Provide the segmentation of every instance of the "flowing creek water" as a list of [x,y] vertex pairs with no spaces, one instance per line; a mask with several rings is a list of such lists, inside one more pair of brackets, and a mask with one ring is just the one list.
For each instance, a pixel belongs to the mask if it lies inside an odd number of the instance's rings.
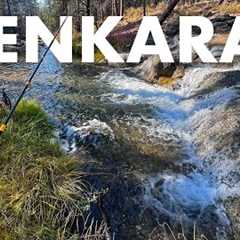
[[[221,200],[227,195],[233,195],[237,193],[238,184],[228,189],[228,185],[218,181],[220,175],[224,176],[224,165],[218,164],[225,162],[218,153],[210,152],[211,146],[200,155],[196,149],[192,124],[200,118],[204,118],[204,112],[221,101],[231,97],[234,93],[227,89],[217,93],[210,99],[188,99],[192,92],[207,74],[215,71],[214,67],[201,66],[188,69],[179,89],[174,91],[161,87],[151,85],[138,78],[128,68],[112,68],[104,66],[85,66],[77,63],[61,66],[54,58],[50,53],[41,68],[28,96],[36,98],[41,102],[48,113],[56,119],[60,119],[69,125],[80,127],[84,123],[90,120],[96,119],[110,126],[116,138],[122,144],[116,144],[117,154],[113,152],[115,148],[102,154],[99,158],[111,159],[111,163],[120,172],[131,172],[139,178],[143,187],[142,202],[143,206],[153,209],[157,222],[163,214],[171,219],[176,219],[193,224],[198,222],[199,218],[209,206],[214,206],[214,211],[219,218],[218,222],[220,222],[217,235],[223,237],[217,239],[225,239],[224,234],[230,224]],[[204,160],[209,153],[215,159],[212,164],[207,164]],[[20,86],[10,86],[13,90]],[[235,167],[230,164],[227,168]],[[104,164],[108,164],[107,160]]]

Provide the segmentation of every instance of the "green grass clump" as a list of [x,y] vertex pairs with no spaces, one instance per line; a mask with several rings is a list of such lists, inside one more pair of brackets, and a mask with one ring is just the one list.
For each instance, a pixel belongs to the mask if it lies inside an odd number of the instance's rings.
[[[42,240],[69,239],[74,233],[78,233],[77,226],[77,222],[81,222],[83,213],[87,211],[93,195],[88,191],[88,187],[83,182],[81,174],[79,172],[80,162],[72,157],[64,155],[56,142],[54,135],[54,129],[49,123],[47,115],[44,113],[38,103],[34,101],[23,101],[18,107],[12,123],[9,124],[8,129],[0,138],[0,234],[0,240],[26,240],[37,239]],[[0,112],[0,118],[4,117],[5,113],[2,109]]]

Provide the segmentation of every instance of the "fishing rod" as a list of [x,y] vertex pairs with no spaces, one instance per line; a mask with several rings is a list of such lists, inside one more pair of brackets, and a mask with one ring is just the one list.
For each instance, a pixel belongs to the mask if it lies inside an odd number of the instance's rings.
[[57,38],[62,28],[65,24],[67,20],[68,17],[66,17],[61,25],[55,34],[50,44],[45,51],[36,67],[30,76],[26,83],[26,84],[11,110],[3,123],[0,123],[0,135],[1,135],[6,131],[8,124],[12,117],[15,112],[18,105],[24,96],[29,87],[30,87],[33,80],[36,74],[45,58],[50,49]]

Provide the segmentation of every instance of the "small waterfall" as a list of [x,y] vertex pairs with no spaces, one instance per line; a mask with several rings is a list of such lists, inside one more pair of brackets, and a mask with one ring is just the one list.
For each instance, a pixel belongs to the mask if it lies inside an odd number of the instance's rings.
[[[144,199],[146,204],[154,209],[161,214],[163,212],[173,219],[180,216],[187,221],[198,222],[202,215],[207,211],[211,211],[217,216],[219,228],[215,236],[222,236],[215,239],[222,239],[223,233],[227,236],[227,233],[231,227],[223,207],[222,201],[229,195],[234,196],[239,188],[240,182],[236,180],[234,185],[234,177],[228,181],[227,176],[238,166],[234,159],[230,159],[223,154],[211,151],[211,142],[208,142],[204,152],[199,152],[196,146],[197,138],[194,128],[201,119],[208,118],[212,109],[220,108],[236,97],[237,93],[233,89],[227,88],[222,88],[217,91],[208,94],[207,97],[195,95],[203,83],[208,80],[208,75],[218,72],[237,71],[239,66],[220,69],[216,67],[200,65],[201,66],[188,68],[185,77],[178,83],[182,86],[178,90],[172,91],[159,87],[152,86],[136,78],[127,76],[120,71],[111,71],[102,75],[101,81],[107,81],[113,88],[113,94],[107,96],[109,100],[119,105],[126,104],[130,104],[135,105],[141,103],[147,103],[153,110],[153,118],[147,118],[148,125],[145,126],[147,135],[158,141],[157,139],[163,139],[164,131],[172,132],[178,136],[182,141],[183,146],[187,151],[187,156],[181,163],[184,170],[184,164],[190,163],[193,168],[187,171],[174,172],[170,169],[166,170],[159,169],[159,174],[140,176],[144,179],[145,185],[145,192]],[[212,211],[208,209],[213,206]],[[229,183],[224,183],[224,179]]]
[[[214,150],[214,145],[208,137],[210,133],[201,128],[201,124],[209,125],[213,124],[211,118],[213,112],[224,112],[227,104],[238,96],[237,92],[232,88],[223,87],[211,92],[199,93],[211,74],[218,72],[237,71],[239,66],[221,69],[214,66],[199,65],[186,68],[185,77],[179,81],[180,88],[173,91],[162,87],[151,85],[128,73],[126,69],[111,69],[93,77],[80,76],[75,70],[69,76],[58,70],[59,75],[54,72],[55,66],[49,68],[54,78],[59,77],[58,81],[63,81],[61,74],[69,81],[64,82],[65,86],[74,98],[77,103],[73,102],[71,109],[75,115],[79,114],[82,119],[76,124],[80,130],[83,123],[96,119],[106,123],[110,126],[117,138],[116,130],[126,128],[127,139],[133,140],[131,134],[137,134],[134,138],[139,156],[134,161],[142,161],[141,156],[145,154],[150,156],[140,163],[141,169],[136,169],[136,174],[142,179],[144,191],[143,198],[144,208],[149,207],[154,210],[157,221],[161,223],[167,219],[173,224],[183,221],[189,226],[195,223],[205,225],[201,222],[210,221],[214,215],[214,224],[219,227],[215,231],[215,236],[228,235],[230,224],[224,209],[223,201],[226,197],[236,195],[239,189],[238,172],[237,162],[233,156],[224,152]],[[42,86],[46,86],[46,89],[54,89],[48,80],[45,85],[40,81],[45,74],[41,72],[37,83],[42,91]],[[46,93],[47,100],[56,90]],[[131,163],[131,157],[127,162],[137,167],[139,163]],[[228,238],[216,237],[217,240],[227,239]],[[147,162],[156,157],[157,161]],[[78,95],[74,95],[72,91],[76,91]],[[54,106],[49,106],[52,111]],[[167,217],[162,219],[162,214]],[[36,91],[32,95],[38,95]]]

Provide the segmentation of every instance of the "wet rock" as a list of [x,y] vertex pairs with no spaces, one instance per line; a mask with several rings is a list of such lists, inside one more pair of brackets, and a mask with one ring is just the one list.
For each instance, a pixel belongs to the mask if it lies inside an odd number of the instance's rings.
[[214,204],[216,195],[215,189],[211,186],[207,178],[199,173],[193,173],[186,176],[180,174],[171,176],[170,174],[160,178],[160,180],[158,176],[147,180],[151,183],[146,185],[146,196],[145,194],[146,203],[149,204],[157,209],[164,209],[173,220],[174,220],[180,217],[184,219],[196,219],[201,213],[202,209],[206,208],[210,204]]
[[230,221],[231,221],[233,233],[234,234],[234,238],[235,240],[239,240],[240,238],[240,210],[239,212],[240,206],[240,198],[238,197],[229,197],[225,202],[225,208]]
[[174,18],[176,19],[171,19],[171,21],[166,23],[166,26],[164,27],[164,31],[167,36],[172,38],[173,37],[179,34],[179,18]]
[[220,33],[230,32],[235,19],[235,17],[233,16],[227,15],[224,15],[220,16],[214,16],[211,20],[213,24],[215,31],[215,32]]
[[153,210],[143,207],[141,197],[143,193],[140,180],[134,176],[128,176],[124,177],[122,176],[112,179],[108,192],[105,196],[103,200],[103,208],[106,213],[109,224],[111,226],[111,230],[114,234],[116,240],[121,239],[130,240],[135,239],[139,240],[143,240],[147,239],[152,230],[157,226],[157,222]]
[[130,165],[135,169],[135,168],[146,173],[154,173],[159,172],[159,170],[169,169],[179,171],[183,171],[182,163],[189,158],[187,151],[186,143],[181,139],[181,137],[174,133],[165,129],[160,132],[153,133],[147,128],[136,126],[130,125],[132,126],[123,126],[116,130],[117,135],[120,148],[125,150],[120,154],[125,157],[125,161],[128,160]]
[[[136,69],[137,74],[144,79],[151,83],[167,82],[169,82],[169,78],[171,78],[177,68],[179,60],[179,36],[178,38],[179,30],[179,20],[175,18],[174,20],[166,24],[165,28],[165,32],[167,37],[168,43],[175,60],[175,63],[161,63],[159,56],[150,56],[139,65]],[[221,34],[230,32],[235,19],[235,16],[225,15],[223,16],[213,16],[211,19],[216,32]],[[210,45],[210,49],[215,57],[219,59],[222,54],[224,45]],[[200,28],[193,26],[193,34],[198,36],[201,32]],[[200,60],[198,55],[194,54],[194,61],[199,62]]]
[[220,208],[213,205],[210,205],[203,210],[197,221],[196,225],[197,227],[206,239],[217,240],[233,240],[231,227],[224,212],[223,211],[222,213]]
[[146,60],[139,66],[136,68],[136,72],[143,78],[149,82],[151,83],[155,83],[158,81],[161,76],[167,77],[171,77],[177,68],[175,63],[162,63],[160,60],[159,56],[151,56]]
[[66,150],[71,152],[75,152],[78,148],[82,146],[88,148],[90,148],[96,150],[102,147],[104,142],[104,144],[114,140],[115,137],[113,132],[111,128],[105,123],[95,119],[85,123],[80,127],[68,126],[64,126],[61,133],[60,132],[60,137],[65,140],[63,147]]
[[210,93],[212,93],[223,88],[228,88],[239,84],[240,82],[240,71],[226,71],[224,72],[217,72],[208,74],[201,82],[199,82],[197,86],[196,85],[194,89],[192,89],[192,96],[198,96]]
[[[214,57],[219,61],[220,61],[220,59],[224,50],[225,46],[229,36],[229,33],[221,33],[219,34],[215,34],[211,41],[207,44],[207,45],[211,52]],[[237,60],[237,58],[233,59],[236,60]]]
[[[194,132],[194,136],[196,145],[201,155],[206,155],[211,152],[211,153],[216,152],[226,153],[228,157],[234,159],[238,159],[239,155],[240,139],[240,99],[234,99],[230,101],[223,106],[217,107],[212,110],[205,111],[205,114],[200,115],[196,115],[194,121],[192,121],[192,125]],[[197,116],[199,117],[197,121]],[[231,79],[228,80],[231,81]]]
[[[227,197],[230,196],[236,196],[236,191],[238,191],[240,184],[239,166],[240,160],[240,100],[239,89],[240,71],[223,71],[209,74],[198,84],[194,90],[195,101],[203,108],[197,111],[190,120],[194,141],[198,155],[203,159],[204,167],[209,170],[214,181],[218,184],[222,199],[228,198],[223,202],[226,209],[226,216],[220,207],[216,209],[212,206],[205,209],[199,219],[198,224],[202,229],[209,227],[209,231],[205,232],[208,239],[239,239],[240,227],[240,217],[239,212],[240,202],[238,197]],[[232,231],[233,230],[235,238],[232,238]],[[231,222],[232,230],[229,223]],[[228,216],[230,221],[228,223]]]
[[216,59],[220,59],[220,58],[222,55],[224,48],[224,46],[220,45],[215,45],[211,47],[210,50],[212,54]]

